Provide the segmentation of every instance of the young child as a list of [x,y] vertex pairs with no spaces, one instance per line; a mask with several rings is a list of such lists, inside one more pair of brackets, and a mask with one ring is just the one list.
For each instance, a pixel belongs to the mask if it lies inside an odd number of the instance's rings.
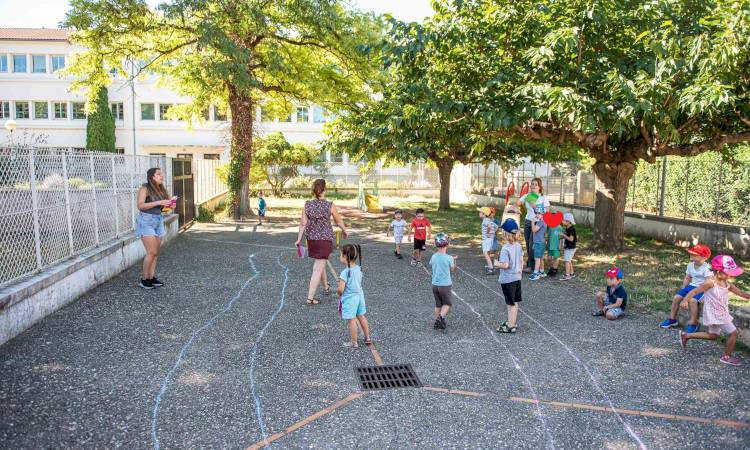
[[491,218],[491,209],[488,207],[479,208],[479,215],[482,220],[481,228],[482,248],[483,255],[486,261],[486,274],[490,275],[494,273],[493,263],[491,254],[494,239],[496,238],[497,226]]
[[681,345],[684,349],[690,339],[716,340],[722,331],[727,335],[727,339],[724,354],[720,359],[721,362],[730,365],[737,366],[741,364],[740,359],[732,356],[738,333],[733,323],[733,319],[729,312],[728,303],[729,291],[745,299],[750,299],[750,294],[740,290],[730,282],[730,277],[737,277],[743,273],[743,269],[738,266],[730,255],[717,255],[710,263],[716,273],[714,278],[707,278],[703,284],[688,293],[685,298],[688,302],[698,293],[703,294],[704,309],[703,314],[703,323],[708,326],[708,332],[695,332],[689,333],[680,331],[679,336]]
[[401,254],[401,244],[403,237],[404,230],[407,224],[405,220],[402,219],[402,210],[395,210],[394,213],[394,219],[389,226],[386,235],[388,236],[393,229],[393,233],[395,246],[394,255],[399,259],[403,259],[403,256]]
[[263,222],[263,218],[265,218],[266,210],[266,200],[265,202],[263,191],[259,191],[258,198],[258,213],[259,223],[261,226]]
[[575,275],[572,262],[576,251],[577,237],[575,226],[575,220],[572,213],[565,213],[563,217],[563,226],[566,228],[561,236],[563,239],[563,259],[565,267],[565,274],[561,279],[561,281],[566,281],[572,279]]
[[548,237],[548,247],[547,252],[549,264],[549,270],[547,274],[548,276],[553,277],[557,276],[560,259],[563,243],[561,236],[564,234],[562,225],[559,225],[553,228],[549,228]]
[[688,302],[685,298],[689,292],[704,284],[707,279],[713,277],[713,273],[710,266],[706,261],[711,257],[711,251],[707,246],[699,244],[687,250],[690,255],[690,262],[687,266],[681,289],[673,297],[670,316],[660,324],[661,328],[677,327],[679,322],[676,318],[680,306],[686,302],[689,307],[690,315],[689,322],[685,331],[691,333],[697,331],[698,327],[697,323],[698,319],[698,303],[703,299],[703,292],[695,293]]
[[519,227],[516,221],[512,219],[506,219],[501,226],[506,242],[503,246],[500,252],[499,260],[495,262],[495,267],[500,268],[499,281],[508,310],[507,315],[508,320],[504,322],[498,327],[497,331],[503,333],[515,333],[517,329],[518,302],[522,302],[521,288],[521,284],[523,265],[523,252],[521,244],[518,242],[519,234]]
[[449,244],[449,236],[442,232],[435,235],[435,244],[437,248],[437,252],[431,257],[430,264],[432,268],[432,290],[435,301],[435,316],[434,329],[446,329],[446,317],[452,305],[452,284],[451,273],[455,271],[457,256],[451,256],[447,254],[447,248]]
[[623,271],[615,267],[611,267],[605,274],[607,285],[605,291],[601,291],[596,294],[596,304],[598,309],[591,314],[594,316],[602,316],[606,315],[607,319],[612,320],[616,320],[624,314],[627,305],[628,295],[622,283],[623,277]]
[[[489,207],[491,212],[490,217],[494,223],[497,227],[498,232],[500,231],[501,223],[500,219],[496,217],[497,210],[493,207]],[[496,231],[493,241],[492,252],[492,257],[496,259],[499,252],[499,246],[498,235]]]
[[544,270],[544,255],[546,243],[545,238],[545,233],[547,226],[542,218],[546,208],[542,205],[535,205],[535,215],[532,221],[533,245],[533,255],[529,256],[534,258],[534,270],[528,279],[533,281],[547,276]]
[[409,241],[412,241],[412,233],[414,236],[414,250],[411,265],[413,266],[422,267],[422,257],[426,247],[426,240],[430,238],[431,228],[431,224],[424,214],[424,209],[418,208],[415,212],[416,215],[411,224],[409,231]]
[[342,271],[339,277],[338,293],[340,297],[339,302],[339,311],[342,319],[347,320],[350,337],[350,342],[344,343],[345,347],[359,348],[358,341],[357,321],[363,332],[366,345],[371,343],[368,321],[365,316],[366,310],[365,300],[361,285],[362,279],[362,273],[361,269],[362,257],[361,247],[357,244],[346,244],[341,248],[340,261],[348,266]]

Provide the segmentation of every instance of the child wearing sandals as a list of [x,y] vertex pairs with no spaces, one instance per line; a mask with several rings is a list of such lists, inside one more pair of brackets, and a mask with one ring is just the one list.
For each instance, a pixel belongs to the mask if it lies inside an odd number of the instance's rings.
[[715,273],[714,278],[708,278],[699,286],[691,291],[686,295],[685,300],[689,301],[699,294],[703,294],[703,324],[708,326],[708,332],[697,332],[689,333],[680,331],[679,335],[681,347],[684,349],[690,339],[716,340],[723,331],[727,336],[724,354],[720,359],[722,363],[734,366],[741,365],[740,359],[732,356],[738,333],[733,323],[733,319],[729,312],[728,303],[729,293],[731,292],[745,299],[750,299],[750,294],[740,290],[729,281],[730,277],[735,277],[743,274],[743,269],[739,267],[730,255],[718,255],[712,259],[711,266]]
[[505,220],[501,226],[506,242],[503,246],[500,252],[499,260],[495,262],[495,267],[500,269],[499,280],[508,311],[507,315],[508,320],[499,326],[497,331],[503,333],[515,333],[517,330],[518,303],[522,301],[521,288],[521,283],[523,267],[523,250],[521,245],[518,241],[519,233],[519,227],[515,220],[509,218]]
[[339,277],[338,293],[340,297],[338,306],[340,317],[347,321],[350,338],[350,342],[345,343],[344,347],[359,348],[358,339],[357,322],[362,329],[366,344],[371,344],[368,321],[365,316],[366,308],[364,294],[361,286],[362,278],[362,273],[361,269],[362,257],[361,247],[357,244],[346,244],[341,248],[340,261],[348,266],[342,271]]

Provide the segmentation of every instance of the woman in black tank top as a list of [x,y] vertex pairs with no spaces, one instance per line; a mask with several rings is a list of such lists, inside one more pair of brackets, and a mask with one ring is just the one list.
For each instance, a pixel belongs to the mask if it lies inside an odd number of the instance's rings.
[[136,234],[141,240],[146,251],[143,263],[143,272],[139,286],[145,289],[151,289],[165,285],[155,277],[156,265],[162,238],[165,233],[164,221],[162,215],[162,208],[172,206],[173,202],[166,189],[162,172],[159,168],[152,168],[147,171],[147,182],[140,187],[137,197],[137,207],[139,211],[136,217]]

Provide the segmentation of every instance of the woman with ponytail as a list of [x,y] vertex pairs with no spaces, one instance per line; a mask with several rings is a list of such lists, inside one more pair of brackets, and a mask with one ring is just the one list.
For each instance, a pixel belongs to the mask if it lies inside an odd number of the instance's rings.
[[137,207],[139,211],[136,217],[136,234],[141,240],[146,251],[143,263],[142,277],[139,286],[148,290],[165,285],[155,277],[156,265],[162,238],[165,234],[165,228],[161,209],[174,206],[174,200],[170,198],[169,194],[164,184],[164,177],[160,168],[150,168],[147,172],[147,182],[140,187],[137,196]]
[[340,297],[339,304],[339,311],[341,318],[347,321],[350,338],[350,342],[345,343],[344,347],[359,348],[358,339],[357,322],[364,333],[365,345],[371,344],[368,321],[365,316],[366,308],[364,295],[361,284],[362,280],[362,252],[359,244],[346,244],[341,249],[340,261],[347,266],[340,274],[338,292]]

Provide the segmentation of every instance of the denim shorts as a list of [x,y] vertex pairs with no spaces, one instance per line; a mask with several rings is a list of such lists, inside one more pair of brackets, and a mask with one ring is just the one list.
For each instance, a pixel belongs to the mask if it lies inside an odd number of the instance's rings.
[[[682,288],[675,294],[678,296],[682,297],[686,297],[688,293],[697,287],[693,285],[689,285],[684,288]],[[704,293],[702,292],[694,296],[693,299],[699,302],[702,300]]]
[[160,213],[159,215],[140,212],[139,213],[136,218],[136,236],[139,237],[149,236],[162,237],[166,234],[163,217]]
[[610,308],[606,310],[608,314],[609,313],[610,313],[616,317],[614,318],[618,318],[624,314],[624,310],[622,308],[616,307],[618,308]]
[[544,257],[545,249],[546,245],[545,242],[541,242],[537,243],[533,243],[533,255],[535,259],[540,259]]

